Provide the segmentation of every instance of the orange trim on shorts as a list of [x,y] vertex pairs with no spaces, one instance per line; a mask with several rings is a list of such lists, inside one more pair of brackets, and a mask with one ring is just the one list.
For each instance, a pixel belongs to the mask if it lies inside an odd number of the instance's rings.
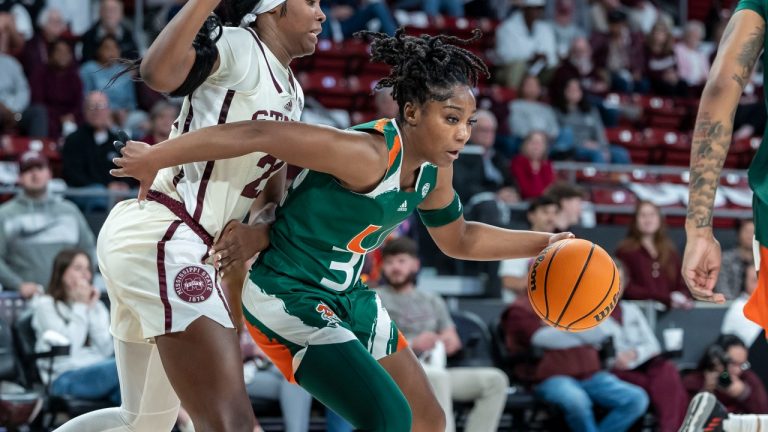
[[744,307],[743,312],[746,317],[759,325],[764,329],[768,331],[768,248],[761,245],[759,248],[760,258],[760,267],[758,270],[758,279],[757,286]]
[[251,324],[246,319],[246,326],[251,336],[257,344],[273,363],[291,383],[296,383],[292,366],[293,360],[293,355],[287,347],[269,338],[257,328]]
[[410,345],[409,344],[407,340],[399,329],[398,330],[398,337],[396,349],[396,353],[408,347]]

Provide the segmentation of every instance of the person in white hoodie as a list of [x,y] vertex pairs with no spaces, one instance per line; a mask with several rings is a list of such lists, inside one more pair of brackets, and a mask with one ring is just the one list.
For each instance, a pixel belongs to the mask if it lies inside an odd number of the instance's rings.
[[33,304],[32,324],[37,337],[36,352],[50,351],[50,332],[58,332],[58,338],[65,337],[70,346],[69,355],[55,358],[52,373],[48,375],[48,359],[39,359],[39,367],[43,381],[51,384],[51,394],[85,399],[108,400],[116,405],[120,404],[120,389],[116,365],[113,353],[113,341],[109,329],[109,312],[99,298],[99,292],[92,284],[91,262],[87,253],[79,249],[64,249],[55,257],[51,279],[46,295],[39,297]]

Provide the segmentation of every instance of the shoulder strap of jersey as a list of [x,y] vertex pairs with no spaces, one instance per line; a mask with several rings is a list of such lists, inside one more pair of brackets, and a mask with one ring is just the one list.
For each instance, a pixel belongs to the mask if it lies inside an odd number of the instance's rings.
[[390,169],[398,164],[402,156],[402,148],[401,141],[396,128],[392,123],[391,119],[384,118],[380,119],[354,126],[350,128],[354,130],[367,131],[374,130],[384,135],[389,155],[388,160],[388,169]]

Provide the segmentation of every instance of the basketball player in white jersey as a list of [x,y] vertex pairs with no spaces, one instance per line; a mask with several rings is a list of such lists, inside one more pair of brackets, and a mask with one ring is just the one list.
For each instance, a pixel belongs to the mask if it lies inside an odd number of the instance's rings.
[[[238,339],[232,323],[241,317],[239,297],[228,306],[208,251],[230,220],[242,220],[251,207],[279,201],[284,185],[284,163],[263,152],[232,159],[189,164],[167,169],[159,175],[147,202],[123,201],[113,209],[101,230],[97,247],[100,269],[105,278],[111,302],[111,330],[116,340],[116,358],[121,381],[122,407],[88,413],[61,426],[60,431],[163,432],[172,429],[181,401],[199,431],[253,431],[255,421],[244,385]],[[253,119],[298,121],[303,107],[303,93],[288,66],[292,59],[313,53],[325,17],[316,0],[233,0],[221,6],[236,26],[245,18],[251,17],[242,27],[222,27],[211,14],[219,0],[189,0],[155,40],[140,65],[142,79],[155,90],[185,96],[181,112],[172,130],[171,137],[211,125]],[[250,238],[254,254],[266,245],[266,228],[236,225],[239,235]],[[246,274],[244,264],[241,271],[227,270],[227,282],[239,294]]]

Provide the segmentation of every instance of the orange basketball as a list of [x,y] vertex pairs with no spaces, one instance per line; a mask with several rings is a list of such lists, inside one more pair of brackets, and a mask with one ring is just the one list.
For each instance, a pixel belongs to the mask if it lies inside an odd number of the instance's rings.
[[620,290],[619,273],[611,257],[598,245],[583,239],[565,239],[552,244],[543,250],[535,260],[529,271],[529,284],[528,295],[534,310],[548,325],[567,331],[583,331],[599,324],[610,315],[619,299]]

